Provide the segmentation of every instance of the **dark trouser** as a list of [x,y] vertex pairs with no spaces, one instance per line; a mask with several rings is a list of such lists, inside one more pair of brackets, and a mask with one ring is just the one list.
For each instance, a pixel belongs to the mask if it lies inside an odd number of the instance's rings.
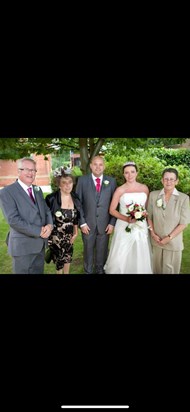
[[13,273],[16,274],[43,274],[44,272],[44,263],[45,247],[43,247],[43,249],[37,254],[32,254],[21,256],[16,256],[12,257],[13,263]]
[[107,258],[108,250],[109,235],[105,234],[99,234],[96,228],[94,231],[90,231],[89,235],[82,234],[83,243],[84,247],[84,266],[85,274],[92,274],[93,272],[93,265],[95,268],[95,273],[97,274],[101,274],[105,273],[103,268],[105,264]]

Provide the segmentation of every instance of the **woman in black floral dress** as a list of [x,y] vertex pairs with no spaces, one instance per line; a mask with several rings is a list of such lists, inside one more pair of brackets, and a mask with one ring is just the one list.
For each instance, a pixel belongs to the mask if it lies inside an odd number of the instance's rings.
[[50,209],[53,217],[54,227],[52,232],[48,240],[48,245],[51,251],[52,259],[56,266],[56,274],[69,274],[70,264],[72,262],[73,250],[73,244],[78,234],[78,222],[80,210],[80,201],[76,193],[73,192],[73,178],[70,174],[66,174],[63,168],[60,173],[60,174],[55,177],[58,188],[60,189],[46,196],[46,202]]

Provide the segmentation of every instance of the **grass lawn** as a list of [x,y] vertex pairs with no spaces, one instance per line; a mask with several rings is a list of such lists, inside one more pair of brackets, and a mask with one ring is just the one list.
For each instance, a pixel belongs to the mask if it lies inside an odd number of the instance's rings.
[[[9,227],[4,218],[0,208],[0,274],[12,274],[12,262],[10,257],[7,252],[7,246],[5,243],[6,236],[8,232]],[[83,267],[83,248],[81,234],[79,229],[79,234],[74,244],[74,248],[73,261],[70,268],[70,274],[84,274]],[[190,246],[190,225],[184,230],[184,246],[185,246],[182,257],[181,274],[189,274],[190,270],[190,252],[189,254]],[[50,265],[45,263],[45,267],[44,274],[55,274],[55,266],[51,261]]]

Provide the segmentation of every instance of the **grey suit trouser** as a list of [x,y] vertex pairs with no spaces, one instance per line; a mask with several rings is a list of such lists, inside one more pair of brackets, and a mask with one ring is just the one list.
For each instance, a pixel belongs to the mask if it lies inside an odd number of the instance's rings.
[[182,251],[174,251],[163,249],[162,248],[153,246],[153,273],[156,274],[179,274],[180,272],[181,263],[182,255]]
[[13,267],[13,273],[16,274],[43,274],[44,272],[44,265],[45,249],[45,245],[38,254],[31,254],[23,256],[14,256],[12,257]]
[[95,272],[96,274],[100,274],[104,273],[104,269],[103,268],[107,259],[108,249],[109,236],[105,233],[101,234],[99,234],[97,229],[90,231],[89,235],[86,235],[82,233],[82,237],[84,246],[84,269],[86,274],[92,274],[93,272],[93,267],[95,268]]

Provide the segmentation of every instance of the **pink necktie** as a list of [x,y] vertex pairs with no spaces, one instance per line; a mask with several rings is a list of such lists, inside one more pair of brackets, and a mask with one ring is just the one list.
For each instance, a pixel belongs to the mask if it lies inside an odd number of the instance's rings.
[[26,190],[28,190],[29,195],[33,202],[34,204],[35,202],[35,200],[32,193],[32,188],[30,187]]
[[100,178],[96,178],[95,181],[96,179],[96,190],[99,194],[101,186],[100,185]]

